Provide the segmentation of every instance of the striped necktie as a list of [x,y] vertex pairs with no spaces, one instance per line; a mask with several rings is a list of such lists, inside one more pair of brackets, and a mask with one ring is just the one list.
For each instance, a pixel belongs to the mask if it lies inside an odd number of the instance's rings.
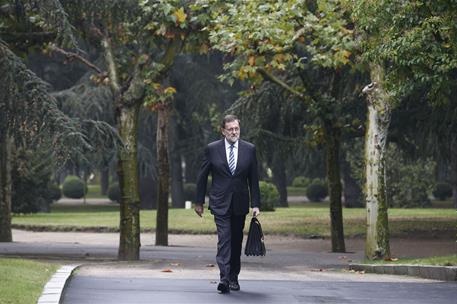
[[232,144],[230,145],[229,160],[229,168],[232,175],[234,175],[235,171],[235,160],[234,153],[233,148],[234,150],[234,144]]

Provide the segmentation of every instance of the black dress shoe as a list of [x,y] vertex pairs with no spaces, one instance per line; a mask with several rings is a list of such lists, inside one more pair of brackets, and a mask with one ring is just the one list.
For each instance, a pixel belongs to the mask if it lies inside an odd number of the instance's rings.
[[217,289],[219,292],[219,293],[223,294],[228,293],[230,292],[230,288],[228,283],[224,282],[220,282],[217,287]]
[[240,290],[240,286],[238,282],[239,281],[231,281],[230,280],[229,285],[230,290],[238,291]]

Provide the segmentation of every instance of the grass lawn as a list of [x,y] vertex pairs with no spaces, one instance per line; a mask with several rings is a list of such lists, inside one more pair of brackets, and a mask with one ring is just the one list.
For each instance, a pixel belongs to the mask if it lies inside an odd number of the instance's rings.
[[0,304],[21,304],[36,303],[42,292],[44,286],[55,272],[60,266],[55,264],[50,264],[28,260],[0,258]]
[[393,261],[364,261],[368,264],[403,264],[424,265],[447,266],[457,266],[457,255],[451,255],[449,256],[441,256],[425,258],[417,259],[400,259]]
[[88,191],[86,195],[86,198],[107,198],[107,196],[105,195],[101,195],[101,190],[100,185],[88,185]]
[[[68,206],[53,204],[51,213],[44,213],[25,215],[13,215],[13,227],[26,228],[18,225],[31,226],[45,226],[47,230],[77,230],[76,228],[99,230],[103,227],[110,231],[117,231],[119,223],[119,209],[117,205],[106,205],[102,206],[86,205]],[[262,212],[259,218],[265,234],[272,234],[293,235],[301,237],[320,236],[326,237],[330,236],[329,209],[325,204],[318,203],[286,208],[277,208],[275,212]],[[400,236],[410,233],[439,234],[444,232],[448,234],[455,234],[457,230],[456,224],[457,216],[453,209],[389,209],[389,216],[391,236]],[[171,233],[215,233],[215,227],[213,218],[209,211],[205,210],[203,218],[196,216],[193,210],[177,209],[169,209],[169,228]],[[365,226],[366,212],[364,208],[343,209],[345,235],[348,237],[361,236],[365,235]],[[140,221],[142,229],[153,230],[156,223],[156,212],[152,210],[142,210],[140,214]],[[246,217],[248,222],[250,217]]]

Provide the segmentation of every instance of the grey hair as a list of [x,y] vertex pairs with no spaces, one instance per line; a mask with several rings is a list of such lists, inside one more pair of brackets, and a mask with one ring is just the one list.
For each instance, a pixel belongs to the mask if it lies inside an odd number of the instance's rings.
[[228,115],[226,115],[221,122],[221,128],[225,128],[226,123],[229,123],[234,121],[238,121],[239,125],[240,123],[240,121],[237,116],[230,114]]

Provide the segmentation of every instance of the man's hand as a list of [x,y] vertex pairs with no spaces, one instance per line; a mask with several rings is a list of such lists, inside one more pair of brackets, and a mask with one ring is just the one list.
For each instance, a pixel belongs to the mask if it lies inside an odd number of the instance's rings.
[[195,205],[194,209],[198,216],[201,217],[202,217],[203,211],[204,213],[203,205],[201,204],[195,204]]
[[260,211],[258,207],[254,207],[253,209],[252,207],[252,215],[253,217],[257,217],[260,213]]

